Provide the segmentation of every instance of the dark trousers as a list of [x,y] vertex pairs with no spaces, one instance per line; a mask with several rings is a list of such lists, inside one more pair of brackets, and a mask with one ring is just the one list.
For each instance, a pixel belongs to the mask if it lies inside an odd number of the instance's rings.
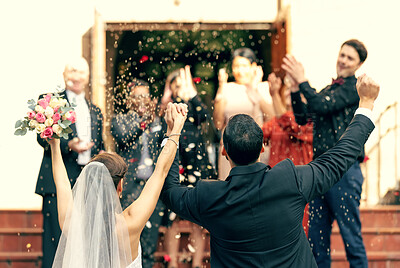
[[42,204],[43,221],[42,249],[43,254],[42,263],[42,268],[51,268],[53,263],[58,244],[61,234],[61,230],[59,226],[58,216],[57,209],[57,199],[55,194],[51,195],[47,195],[43,196],[43,206]]
[[333,222],[336,218],[345,247],[346,255],[351,267],[368,267],[368,262],[361,232],[361,225],[359,208],[362,188],[363,178],[358,160],[356,161],[338,183],[333,186],[326,194],[310,202],[310,216],[309,239],[313,253],[319,268],[331,267],[330,244],[330,239]]

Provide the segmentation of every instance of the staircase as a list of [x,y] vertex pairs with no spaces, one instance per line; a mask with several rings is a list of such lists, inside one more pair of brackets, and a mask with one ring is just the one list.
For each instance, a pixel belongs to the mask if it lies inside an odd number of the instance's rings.
[[[0,211],[0,268],[28,268],[41,267],[41,247],[42,215],[40,211],[32,211],[14,210],[12,211]],[[367,252],[370,268],[395,268],[400,267],[400,206],[378,206],[376,207],[361,208],[361,216],[363,237]],[[331,239],[332,243],[332,268],[348,268],[349,264],[347,263],[343,244],[336,222],[334,225]],[[189,237],[191,230],[187,222],[182,221],[179,226],[181,233],[179,258],[181,262],[178,268],[187,268],[191,267],[190,263],[191,257],[190,247],[188,247]],[[166,229],[161,226],[160,230],[158,248],[155,256],[157,261],[154,268],[163,268],[167,266],[164,262],[165,248],[163,243]],[[209,244],[209,233],[204,229],[204,234],[206,238],[206,251],[204,255],[204,267],[210,267]]]
[[[375,206],[377,207],[365,208],[361,208],[362,233],[364,244],[366,248],[369,265],[369,268],[395,268],[400,267],[400,206]],[[337,225],[335,221],[333,228],[331,238],[332,262],[332,268],[348,268],[349,264],[346,260],[344,245]]]
[[40,259],[42,255],[42,215],[40,211],[7,210],[0,211],[0,268],[28,268],[41,267]]

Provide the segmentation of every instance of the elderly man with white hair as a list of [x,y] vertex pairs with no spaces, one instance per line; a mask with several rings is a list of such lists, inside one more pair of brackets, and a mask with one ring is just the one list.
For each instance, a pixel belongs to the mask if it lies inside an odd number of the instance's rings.
[[[77,58],[66,64],[64,72],[65,90],[60,95],[68,100],[70,104],[75,103],[76,122],[70,126],[73,131],[69,136],[68,140],[61,139],[61,147],[62,155],[72,187],[74,184],[83,167],[88,163],[92,156],[97,154],[104,148],[102,136],[102,115],[100,109],[88,101],[85,95],[85,88],[89,80],[89,68],[85,58]],[[56,190],[53,179],[51,156],[51,152],[49,144],[38,135],[37,138],[38,143],[44,148],[44,153],[40,169],[35,192],[43,197],[42,214],[43,212],[43,239],[42,246],[43,250],[42,267],[46,268],[52,266],[53,260],[61,233],[58,221]]]

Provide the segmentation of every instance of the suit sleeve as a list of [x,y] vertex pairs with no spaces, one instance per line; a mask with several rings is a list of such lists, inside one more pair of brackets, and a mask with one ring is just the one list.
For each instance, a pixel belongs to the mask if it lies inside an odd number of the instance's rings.
[[313,161],[306,165],[296,166],[295,169],[298,186],[303,195],[308,202],[317,197],[327,192],[347,171],[357,158],[374,127],[374,125],[368,117],[359,114],[355,116],[345,132],[336,144],[336,145]]
[[207,108],[206,108],[201,99],[197,94],[196,96],[189,100],[189,101],[191,104],[193,111],[194,118],[194,122],[192,122],[196,125],[199,125],[207,120],[208,114]]
[[99,145],[99,151],[101,150],[105,150],[105,147],[103,139],[103,119],[104,119],[101,111],[98,107],[97,109],[97,113],[98,127],[98,131],[97,142]]
[[[164,186],[162,190],[160,198],[168,208],[175,212],[176,214],[185,219],[195,223],[201,226],[200,214],[198,204],[198,186],[194,187],[188,187],[184,186],[179,183],[179,167],[178,152],[175,157],[174,161],[168,174],[165,181]],[[196,184],[199,185],[201,181]]]
[[330,114],[342,110],[346,107],[351,106],[359,102],[359,97],[354,83],[347,82],[330,91],[325,94],[321,94],[317,93],[315,89],[310,86],[308,82],[304,82],[299,85],[300,92],[303,93],[308,102],[307,106],[308,112],[312,113],[321,114]]
[[304,125],[308,123],[311,118],[308,113],[307,106],[306,104],[302,102],[301,97],[300,91],[296,91],[298,92],[291,93],[291,97],[292,103],[293,112],[295,116],[296,123],[300,125]]

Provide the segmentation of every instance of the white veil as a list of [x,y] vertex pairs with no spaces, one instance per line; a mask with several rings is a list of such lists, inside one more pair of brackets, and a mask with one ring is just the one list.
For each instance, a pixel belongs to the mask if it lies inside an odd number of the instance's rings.
[[74,268],[78,267],[87,268],[114,268],[127,267],[132,261],[128,230],[125,220],[122,214],[122,209],[120,203],[113,181],[109,172],[105,165],[99,162],[91,162],[83,169],[72,190],[73,200],[69,206],[63,227],[62,233],[54,260],[53,267],[68,268]]

